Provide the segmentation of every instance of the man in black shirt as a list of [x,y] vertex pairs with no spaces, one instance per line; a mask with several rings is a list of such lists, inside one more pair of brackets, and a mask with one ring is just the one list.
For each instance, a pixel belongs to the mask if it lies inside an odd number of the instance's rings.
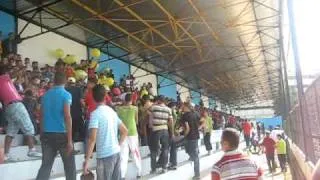
[[84,128],[83,117],[82,104],[84,103],[83,100],[83,92],[81,88],[77,86],[76,87],[76,82],[75,78],[71,77],[68,80],[68,85],[66,88],[66,89],[72,96],[71,112],[72,122],[73,120],[72,125],[73,125],[72,132],[73,139],[76,143],[76,141],[80,141],[84,139]]
[[200,172],[199,155],[198,141],[200,137],[199,133],[199,129],[201,129],[204,125],[204,121],[202,120],[201,119],[199,114],[193,110],[193,108],[190,103],[184,103],[182,109],[184,113],[181,118],[181,121],[183,125],[184,129],[184,134],[186,138],[186,150],[190,157],[190,158],[194,163],[194,171],[195,175],[193,179],[200,179]]

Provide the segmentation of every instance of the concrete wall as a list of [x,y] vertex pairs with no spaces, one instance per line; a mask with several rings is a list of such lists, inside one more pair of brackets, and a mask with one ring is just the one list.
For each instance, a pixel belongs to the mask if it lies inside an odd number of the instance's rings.
[[153,86],[153,94],[156,95],[157,95],[157,79],[156,75],[152,74],[150,74],[147,72],[135,66],[131,66],[130,69],[131,69],[131,73],[136,77],[136,82],[138,87],[140,87],[145,83],[151,82]]
[[292,176],[293,177],[298,180],[302,179],[311,180],[314,167],[314,164],[310,161],[306,161],[306,158],[304,154],[301,150],[300,148],[290,141],[290,154],[289,152],[290,158],[290,164],[291,168]]
[[[39,36],[29,39],[22,41],[22,43],[18,44],[18,53],[25,57],[29,57],[33,61],[39,61],[40,67],[46,64],[53,65],[56,61],[56,57],[54,57],[53,53],[56,49],[60,48],[64,51],[65,55],[70,54],[76,55],[79,62],[82,58],[87,59],[87,48],[83,45],[63,37],[63,36],[50,32]],[[30,23],[21,35],[22,39],[24,37],[31,36],[37,33],[41,32],[41,27],[37,26]],[[26,23],[27,22],[18,18],[18,31],[19,33]],[[81,33],[78,34],[81,36]]]

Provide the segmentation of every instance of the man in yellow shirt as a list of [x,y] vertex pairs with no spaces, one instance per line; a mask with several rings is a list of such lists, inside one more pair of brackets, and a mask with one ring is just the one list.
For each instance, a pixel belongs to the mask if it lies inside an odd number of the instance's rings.
[[282,136],[283,135],[278,134],[277,136],[278,140],[276,144],[276,147],[278,158],[282,172],[286,172],[286,153],[287,155],[286,148],[287,150],[286,146],[286,143]]

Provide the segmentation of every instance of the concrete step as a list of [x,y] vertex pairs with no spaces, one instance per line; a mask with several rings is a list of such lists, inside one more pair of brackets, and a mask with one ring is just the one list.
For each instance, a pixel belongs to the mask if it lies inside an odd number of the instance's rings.
[[[19,162],[0,164],[0,170],[1,180],[9,180],[16,179],[23,180],[34,179],[36,176],[41,165],[41,159],[36,159],[28,158],[26,155],[28,151],[28,146],[19,146],[11,148],[11,156],[16,158]],[[145,146],[140,148],[140,152],[143,159],[142,162],[143,175],[147,175],[151,171],[150,167],[149,148]],[[57,156],[55,160],[54,164],[52,168],[51,177],[63,176],[64,174],[63,164],[61,158]],[[82,171],[82,164],[84,159],[83,150],[83,143],[75,143],[75,149],[80,151],[80,154],[75,155],[76,167],[77,171]],[[128,179],[135,179],[137,171],[133,162],[129,160],[128,169],[128,173],[127,177],[131,177]],[[178,152],[178,163],[182,163],[188,161],[189,157],[185,152],[185,150],[180,148]],[[220,140],[221,132],[216,132],[212,134],[212,139],[213,147],[215,147],[214,144]],[[94,169],[96,165],[95,155],[90,162],[90,168]],[[204,146],[201,146],[201,155],[205,155],[206,153]],[[40,151],[41,150],[40,146],[35,147]],[[201,140],[199,140],[199,144],[201,144]],[[22,135],[18,135],[19,136],[23,137]]]

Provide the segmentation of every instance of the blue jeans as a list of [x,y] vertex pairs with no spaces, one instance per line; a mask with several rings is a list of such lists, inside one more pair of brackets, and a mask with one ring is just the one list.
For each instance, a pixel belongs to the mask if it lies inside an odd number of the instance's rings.
[[194,140],[187,140],[186,143],[186,150],[189,155],[191,159],[194,163],[194,169],[195,177],[200,177],[200,169],[199,156],[198,139]]
[[111,156],[104,158],[97,158],[97,166],[96,170],[97,176],[97,180],[120,180],[121,178],[120,158],[120,154],[118,153]]
[[41,135],[41,139],[42,155],[43,153],[42,160],[42,164],[39,170],[36,180],[47,180],[49,179],[52,167],[53,164],[58,151],[59,151],[60,154],[64,165],[66,180],[76,180],[76,172],[75,159],[73,154],[67,154],[67,135],[64,133],[45,133]]

